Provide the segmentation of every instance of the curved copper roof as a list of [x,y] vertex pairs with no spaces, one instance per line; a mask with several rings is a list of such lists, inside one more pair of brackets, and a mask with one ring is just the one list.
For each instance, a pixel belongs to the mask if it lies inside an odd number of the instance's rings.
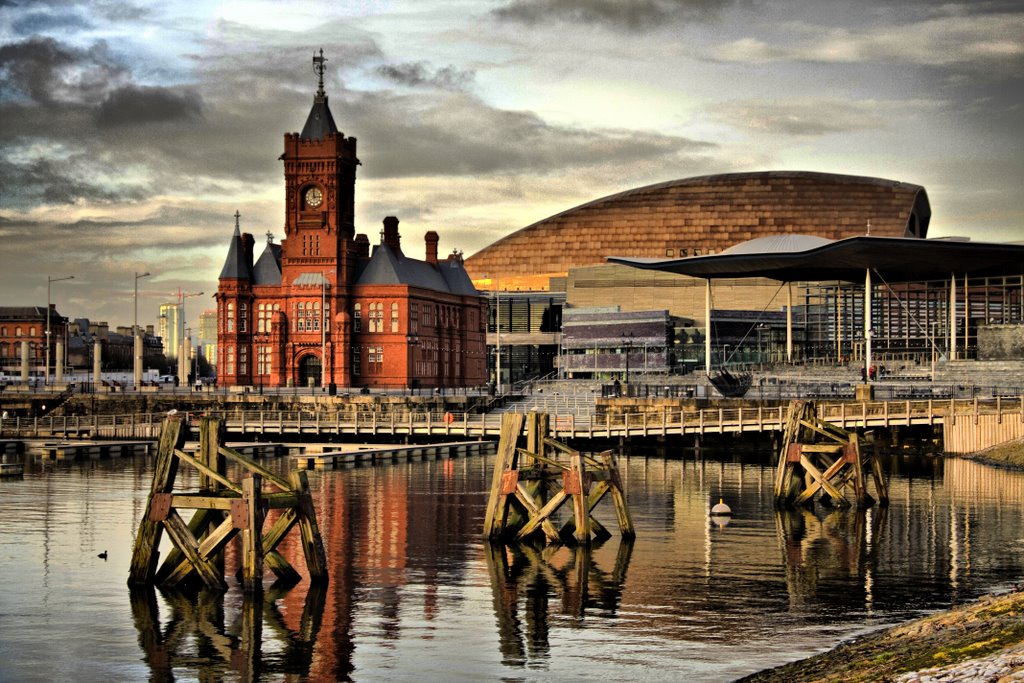
[[465,260],[468,273],[484,288],[497,284],[502,289],[546,289],[548,278],[566,275],[569,268],[604,263],[606,256],[660,258],[716,253],[749,239],[777,235],[813,235],[835,240],[868,233],[874,236],[903,237],[926,237],[931,209],[923,186],[876,178],[801,171],[773,171],[703,176],[649,185],[595,200],[540,221],[500,239]]

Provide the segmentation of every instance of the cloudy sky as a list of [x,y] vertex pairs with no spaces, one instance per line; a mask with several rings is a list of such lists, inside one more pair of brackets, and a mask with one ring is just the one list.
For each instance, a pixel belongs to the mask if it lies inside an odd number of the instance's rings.
[[233,2],[0,0],[0,305],[46,305],[47,277],[75,276],[51,287],[61,314],[131,325],[134,272],[152,272],[140,282],[140,323],[155,324],[158,304],[175,300],[177,290],[206,293],[189,301],[189,317],[210,306],[238,209],[244,231],[283,237],[282,133],[301,130],[316,87],[310,57],[321,47],[328,60],[326,86],[335,120],[345,134],[359,138],[356,227],[376,241],[384,215],[399,215],[409,255],[421,258],[422,233],[438,230],[443,254],[457,247],[469,255],[511,231],[589,200],[644,184],[710,173],[786,169],[869,175],[925,185],[933,208],[931,235],[967,235],[980,240],[1024,240],[1024,4],[1020,0],[958,3],[823,0],[355,0],[332,3],[241,0]]

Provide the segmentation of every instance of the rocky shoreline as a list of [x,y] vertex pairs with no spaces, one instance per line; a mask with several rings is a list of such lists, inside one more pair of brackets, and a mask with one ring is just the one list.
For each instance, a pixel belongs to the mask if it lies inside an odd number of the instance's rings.
[[739,679],[745,683],[797,683],[802,682],[841,683],[891,681],[903,683],[958,682],[997,682],[1024,681],[1024,592],[1018,591],[1008,594],[986,596],[971,604],[919,619],[843,643],[828,652]]

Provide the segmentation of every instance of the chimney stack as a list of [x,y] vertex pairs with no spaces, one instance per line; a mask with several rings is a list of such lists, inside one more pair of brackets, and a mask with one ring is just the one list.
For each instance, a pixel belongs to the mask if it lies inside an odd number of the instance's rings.
[[438,260],[438,248],[439,236],[437,232],[433,231],[429,231],[425,234],[426,254],[426,262],[437,265]]
[[390,247],[396,254],[401,254],[400,237],[398,229],[399,219],[394,216],[388,216],[383,220],[384,228],[384,234],[383,243]]

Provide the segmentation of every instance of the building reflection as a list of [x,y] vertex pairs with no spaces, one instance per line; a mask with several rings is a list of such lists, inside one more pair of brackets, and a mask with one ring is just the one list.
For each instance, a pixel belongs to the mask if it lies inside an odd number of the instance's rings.
[[570,618],[570,623],[581,627],[586,612],[599,609],[603,617],[614,616],[618,611],[634,544],[633,539],[619,539],[613,566],[609,572],[604,570],[594,561],[593,552],[601,545],[571,547],[492,543],[485,544],[485,558],[490,579],[503,665],[525,667],[547,660],[550,651],[549,628],[553,620],[551,599],[560,598],[557,615]]

